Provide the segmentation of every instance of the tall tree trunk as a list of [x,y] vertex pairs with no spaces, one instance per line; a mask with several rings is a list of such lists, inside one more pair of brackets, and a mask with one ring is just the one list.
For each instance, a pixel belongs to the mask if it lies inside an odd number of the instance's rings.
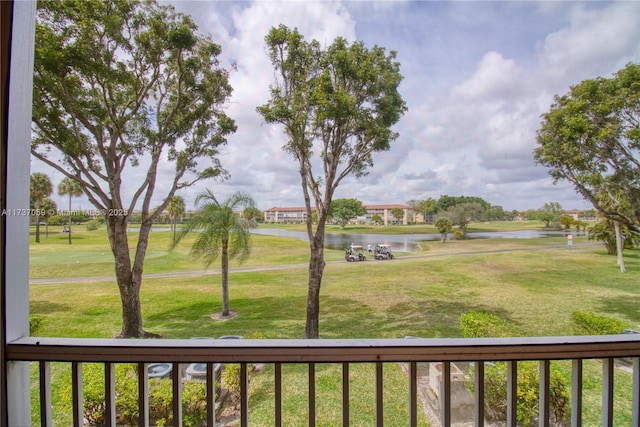
[[35,241],[36,243],[40,243],[40,213],[39,215],[40,204],[41,203],[37,202],[33,204],[36,212],[36,237]]
[[221,262],[222,264],[221,276],[222,284],[222,316],[229,316],[229,289],[228,284],[229,262],[229,256],[228,252],[229,248],[229,241],[223,241],[222,244]]
[[324,224],[319,224],[315,235],[311,242],[311,256],[309,264],[309,279],[308,286],[307,309],[306,325],[305,330],[305,337],[309,339],[314,339],[319,338],[320,289],[325,265],[324,256]]
[[71,226],[72,212],[71,210],[72,206],[72,202],[71,197],[72,199],[71,192],[69,195],[69,208],[68,233],[68,243],[72,245]]
[[[142,272],[142,266],[132,269],[128,243],[127,228],[128,222],[126,216],[107,216],[108,235],[115,260],[115,268],[116,278],[121,297],[122,309],[122,328],[119,338],[144,338],[140,300],[140,291]],[[146,252],[146,244],[136,250],[136,262],[140,256],[145,257],[140,251]],[[143,240],[143,230],[146,224],[142,223],[141,227],[139,241]]]
[[620,267],[621,272],[625,274],[626,270],[624,263],[623,254],[623,249],[624,239],[621,232],[620,225],[619,221],[614,221],[614,227],[616,239],[617,258],[617,262]]

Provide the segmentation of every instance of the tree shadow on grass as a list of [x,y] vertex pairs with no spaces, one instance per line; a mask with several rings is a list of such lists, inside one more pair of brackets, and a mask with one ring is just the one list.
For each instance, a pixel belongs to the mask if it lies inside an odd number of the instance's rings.
[[[223,321],[212,320],[210,315],[221,310],[220,301],[205,301],[186,305],[177,310],[164,310],[145,316],[145,329],[160,334],[165,338],[216,337],[224,335],[241,335],[247,338],[259,337],[268,338],[303,338],[306,319],[306,296],[295,297],[279,297],[242,298],[230,300],[230,309],[237,312],[236,317]],[[435,337],[461,337],[460,316],[466,312],[487,309],[482,306],[467,303],[432,300],[414,300],[397,304],[378,312],[357,299],[322,296],[320,306],[320,337],[325,338],[402,338],[406,336]],[[516,324],[507,312],[491,310],[495,315],[512,324]]]
[[624,316],[629,319],[634,323],[634,328],[640,328],[640,308],[639,299],[635,296],[616,296],[618,297],[604,298],[601,301],[601,311],[604,313],[615,313]]
[[223,321],[212,319],[211,315],[221,311],[221,304],[219,300],[209,300],[183,306],[178,310],[170,310],[155,311],[149,315],[145,316],[145,329],[161,334],[165,338],[184,338],[204,336],[216,338],[223,335],[241,335],[251,339],[255,334],[268,338],[302,338],[304,333],[306,298],[288,296],[281,298],[274,297],[244,298],[230,298],[230,310],[237,312],[235,317]]
[[[461,337],[460,322],[461,315],[469,311],[476,311],[486,309],[482,306],[460,302],[453,302],[433,300],[413,300],[396,304],[383,311],[376,311],[358,301],[346,299],[326,297],[321,306],[321,336],[329,338],[367,338],[371,337],[402,338],[406,336],[435,337]],[[509,323],[516,324],[507,312],[491,310],[494,314]],[[331,325],[331,329],[322,328],[322,325]]]
[[71,306],[67,304],[56,303],[48,301],[31,300],[29,304],[31,314],[50,314],[58,312],[64,312],[70,310]]

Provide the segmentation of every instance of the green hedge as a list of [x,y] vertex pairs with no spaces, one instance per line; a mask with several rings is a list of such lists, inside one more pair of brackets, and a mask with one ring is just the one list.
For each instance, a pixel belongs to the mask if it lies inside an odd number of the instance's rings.
[[597,314],[590,312],[576,311],[571,314],[571,320],[572,330],[574,335],[603,335],[622,334],[627,327],[624,321],[604,315]]
[[507,337],[520,335],[516,327],[501,319],[493,313],[482,310],[468,312],[461,315],[460,322],[460,326],[462,331],[463,337],[468,338],[495,337]]

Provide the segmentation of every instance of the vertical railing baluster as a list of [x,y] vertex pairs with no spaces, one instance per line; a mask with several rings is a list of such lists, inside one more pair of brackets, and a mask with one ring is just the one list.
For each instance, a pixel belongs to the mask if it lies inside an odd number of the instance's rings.
[[602,360],[602,427],[612,427],[613,423],[613,396],[614,374],[614,359],[610,358],[606,358]]
[[376,427],[382,427],[384,424],[384,412],[383,389],[383,362],[376,362],[376,377],[375,381],[376,391]]
[[315,363],[308,363],[308,406],[309,418],[308,423],[309,427],[315,427],[316,423],[316,402],[315,371]]
[[147,427],[149,424],[149,400],[148,377],[148,371],[146,363],[138,363],[137,367],[138,371],[138,404],[139,412],[138,427]]
[[216,364],[210,362],[206,364],[206,406],[207,410],[206,421],[207,427],[215,427],[216,423],[216,376],[217,373],[216,368]]
[[442,424],[443,427],[451,427],[451,363],[447,361],[442,363],[442,394],[441,398]]
[[571,397],[571,427],[582,427],[582,402],[583,360],[581,359],[574,359],[572,362]]
[[105,379],[105,425],[108,427],[116,427],[116,418],[115,395],[115,365],[112,363],[105,363],[104,369]]
[[539,363],[539,427],[549,427],[550,423],[550,404],[549,394],[550,372],[550,360],[541,360]]
[[274,369],[275,385],[274,383],[275,393],[275,402],[274,406],[275,416],[275,427],[282,427],[282,378],[281,363],[275,363]]
[[342,411],[343,427],[349,427],[350,411],[350,390],[349,367],[349,363],[345,361],[342,365]]
[[508,361],[507,364],[507,427],[517,427],[517,361]]
[[74,426],[84,426],[83,400],[83,391],[82,368],[82,364],[79,362],[72,362],[72,386],[73,408],[73,422]]
[[172,370],[172,403],[173,425],[175,427],[182,427],[182,382],[181,367],[179,363],[173,363]]
[[418,409],[417,404],[417,362],[410,362],[409,365],[409,423],[410,427],[417,427],[417,413]]
[[632,426],[640,426],[640,357],[633,358],[632,367],[633,365],[632,373],[633,377],[632,382]]
[[41,427],[52,427],[52,411],[51,388],[51,375],[50,362],[46,361],[40,361],[39,364],[40,399],[40,409]]
[[241,414],[241,427],[248,427],[248,418],[249,382],[247,366],[247,362],[240,363],[240,392]]
[[484,427],[484,379],[485,375],[484,368],[485,368],[484,361],[476,361],[475,364],[475,371],[474,388],[475,394],[474,401],[474,409],[475,427]]

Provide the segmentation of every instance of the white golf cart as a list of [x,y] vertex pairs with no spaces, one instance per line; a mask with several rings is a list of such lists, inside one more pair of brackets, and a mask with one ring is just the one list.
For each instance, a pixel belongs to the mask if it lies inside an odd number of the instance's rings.
[[365,261],[366,259],[363,246],[359,245],[354,245],[352,244],[345,249],[345,260],[349,262],[361,261]]

